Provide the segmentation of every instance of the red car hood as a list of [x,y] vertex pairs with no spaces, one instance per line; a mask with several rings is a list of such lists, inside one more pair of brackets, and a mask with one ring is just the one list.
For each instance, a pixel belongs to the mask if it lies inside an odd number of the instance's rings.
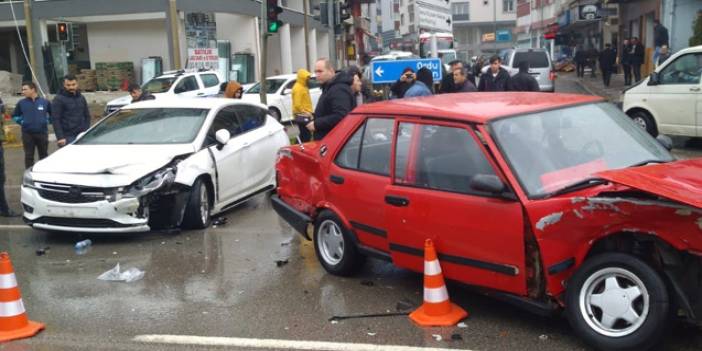
[[698,208],[702,208],[702,159],[688,160],[616,170],[607,171],[596,173],[596,176],[610,181],[686,204]]

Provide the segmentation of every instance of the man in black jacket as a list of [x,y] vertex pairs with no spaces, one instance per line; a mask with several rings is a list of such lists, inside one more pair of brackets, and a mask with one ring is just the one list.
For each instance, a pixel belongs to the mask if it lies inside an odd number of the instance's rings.
[[469,79],[470,72],[469,68],[461,66],[453,70],[453,79],[454,87],[453,92],[457,93],[472,92],[477,92],[477,89],[473,83]]
[[518,64],[519,69],[519,73],[509,79],[507,86],[507,91],[539,92],[540,90],[538,82],[533,76],[529,74],[529,61],[520,61]]
[[624,39],[623,43],[620,60],[624,74],[625,85],[631,85],[631,47],[629,39]]
[[577,46],[575,54],[574,57],[574,61],[576,64],[577,77],[579,78],[583,78],[584,76],[585,65],[587,64],[587,53],[581,46]]
[[669,36],[668,29],[661,24],[657,18],[654,22],[654,45],[655,49],[653,59],[653,63],[657,64],[663,46],[669,46]]
[[71,75],[64,76],[64,87],[55,97],[52,103],[52,119],[57,140],[57,146],[62,147],[73,142],[79,134],[87,130],[90,125],[91,118],[87,102],[78,89],[78,84],[75,76]]
[[609,87],[610,83],[611,76],[616,62],[616,54],[609,43],[605,45],[605,49],[600,54],[599,59],[599,63],[603,78],[603,83],[605,87]]
[[355,107],[356,103],[351,88],[353,80],[344,70],[336,74],[333,67],[328,59],[319,59],[315,65],[315,73],[317,81],[321,83],[322,87],[322,95],[320,96],[314,112],[314,120],[308,123],[306,126],[308,130],[314,133],[314,139],[319,140],[323,138]]
[[133,83],[129,85],[128,90],[129,93],[132,98],[132,103],[140,102],[141,101],[154,100],[157,98],[151,94],[147,91],[142,91],[142,88],[138,85],[134,83]]
[[630,63],[633,70],[633,74],[636,82],[641,81],[641,66],[644,62],[644,58],[645,54],[643,45],[639,43],[638,37],[633,37],[631,42],[630,49]]
[[507,90],[507,83],[510,77],[509,73],[505,69],[501,67],[501,60],[499,56],[495,55],[490,58],[490,66],[488,70],[481,75],[478,90],[482,92],[499,92]]
[[398,80],[392,85],[390,89],[392,93],[391,99],[399,99],[403,98],[406,91],[413,85],[415,77],[412,68],[408,67],[403,70],[402,74]]

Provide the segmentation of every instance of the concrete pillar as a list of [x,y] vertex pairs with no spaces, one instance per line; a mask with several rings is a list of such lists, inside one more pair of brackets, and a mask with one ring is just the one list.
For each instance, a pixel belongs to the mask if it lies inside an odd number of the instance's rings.
[[[36,62],[35,73],[37,79],[40,86],[48,89],[48,81],[46,73],[44,69],[44,57],[42,48],[46,44],[48,44],[48,38],[47,21],[34,19],[32,22],[32,26],[34,34],[33,39],[34,54]],[[48,90],[44,93],[49,94]],[[34,15],[32,10],[32,17]]]
[[305,52],[305,43],[304,28],[301,26],[291,26],[291,47],[296,49],[292,50],[291,60],[292,58],[292,73],[296,73],[298,69],[308,67],[305,61],[306,57]]
[[310,59],[309,66],[313,71],[314,64],[317,60],[318,56],[317,37],[317,30],[312,28],[309,34],[309,43]]
[[21,54],[22,53],[18,51],[18,47],[16,44],[16,40],[10,40],[9,43],[9,51],[10,71],[13,73],[17,73],[19,72],[18,61],[19,58]]
[[[288,74],[293,73],[293,67],[291,37],[291,31],[290,24],[284,24],[280,29],[278,34],[280,39],[281,70],[281,74]],[[304,49],[302,52],[304,56]]]
[[166,31],[168,40],[168,50],[169,54],[170,70],[180,69],[182,68],[181,59],[180,20],[176,6],[176,2],[173,0],[169,0],[168,6],[165,10],[166,19],[165,20]]
[[331,52],[330,51],[330,42],[329,35],[330,37],[329,31],[324,30],[316,33],[317,35],[317,58],[325,58],[330,59]]

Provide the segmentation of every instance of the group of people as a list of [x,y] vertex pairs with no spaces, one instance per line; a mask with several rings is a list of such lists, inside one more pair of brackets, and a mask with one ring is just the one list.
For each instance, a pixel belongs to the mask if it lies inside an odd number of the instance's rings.
[[[12,114],[12,118],[21,128],[24,156],[25,169],[30,169],[34,165],[35,152],[40,160],[48,156],[48,124],[52,124],[56,137],[57,147],[62,147],[74,141],[79,134],[87,130],[90,125],[91,117],[87,101],[81,93],[75,75],[66,75],[63,81],[63,88],[54,98],[51,102],[39,95],[37,86],[34,82],[28,81],[22,83],[22,94],[24,98],[17,102]],[[4,152],[1,144],[5,139],[2,117],[0,120],[0,217],[12,217],[17,215],[8,207],[3,188],[5,181]],[[5,106],[0,99],[0,115],[5,115]]]

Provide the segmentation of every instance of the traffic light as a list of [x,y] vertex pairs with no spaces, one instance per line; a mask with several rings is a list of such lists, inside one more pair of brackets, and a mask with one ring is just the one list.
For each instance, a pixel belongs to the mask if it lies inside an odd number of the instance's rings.
[[68,25],[68,24],[64,22],[61,22],[56,24],[57,36],[59,41],[64,41],[64,42],[69,40]]
[[328,2],[326,1],[320,1],[319,5],[313,7],[313,9],[317,14],[314,15],[313,18],[318,21],[323,25],[327,26],[329,25],[328,6]]
[[347,1],[339,1],[339,16],[340,22],[342,22],[350,18],[351,18],[351,11],[350,6]]
[[278,0],[267,0],[267,29],[268,33],[277,33],[279,29],[283,23],[278,19],[278,15],[284,10],[278,5]]

